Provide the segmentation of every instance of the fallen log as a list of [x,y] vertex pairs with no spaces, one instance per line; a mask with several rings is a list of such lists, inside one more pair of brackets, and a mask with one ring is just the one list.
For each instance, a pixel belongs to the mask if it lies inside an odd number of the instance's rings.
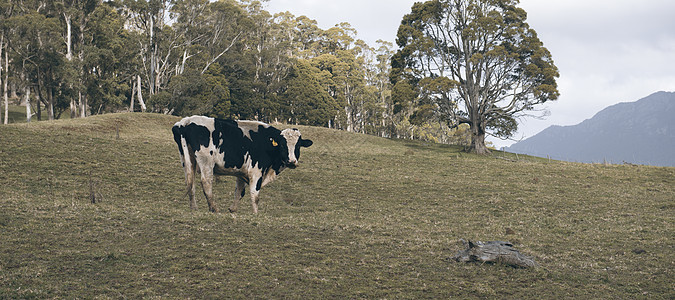
[[517,250],[513,246],[510,242],[498,241],[490,241],[486,242],[476,241],[477,242],[466,241],[462,239],[462,241],[466,249],[460,251],[452,258],[459,262],[471,262],[494,263],[500,263],[516,267],[527,268],[538,266],[537,265],[533,258],[522,254]]

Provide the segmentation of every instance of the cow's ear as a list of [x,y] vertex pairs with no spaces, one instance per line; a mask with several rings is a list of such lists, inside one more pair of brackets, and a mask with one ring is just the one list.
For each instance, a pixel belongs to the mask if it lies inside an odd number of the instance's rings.
[[313,142],[311,140],[307,139],[301,139],[300,142],[300,146],[303,147],[311,147],[309,146],[313,145]]
[[270,138],[271,143],[273,147],[277,147],[278,145],[278,143],[272,138]]

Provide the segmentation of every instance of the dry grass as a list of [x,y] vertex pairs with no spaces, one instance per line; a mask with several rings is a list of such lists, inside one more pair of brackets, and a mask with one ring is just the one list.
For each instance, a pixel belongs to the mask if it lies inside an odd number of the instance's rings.
[[[178,155],[169,130],[176,118],[151,114],[113,114],[82,119],[0,126],[0,140],[5,145],[0,151],[0,298],[126,298],[130,297],[201,298],[419,298],[480,297],[535,298],[674,298],[675,168],[590,165],[533,159],[514,161],[464,154],[455,147],[384,139],[320,128],[300,127],[304,137],[313,139],[315,144],[303,152],[299,169],[285,171],[278,180],[262,190],[260,215],[253,215],[246,201],[237,215],[208,213],[203,197],[198,198],[199,211],[189,211]],[[522,252],[533,255],[542,268],[522,270],[500,265],[459,264],[449,259],[461,248],[458,239],[509,240]],[[220,208],[228,206],[235,184],[226,177],[215,187]],[[93,185],[99,202],[91,204],[89,184]]]

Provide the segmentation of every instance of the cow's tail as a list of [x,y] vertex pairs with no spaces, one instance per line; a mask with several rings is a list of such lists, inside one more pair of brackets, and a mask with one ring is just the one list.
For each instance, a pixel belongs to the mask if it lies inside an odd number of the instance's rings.
[[184,152],[183,147],[181,140],[181,133],[180,128],[178,125],[174,125],[172,128],[174,139],[179,149],[181,156],[184,156]]
[[187,186],[186,195],[191,195],[193,197],[194,191],[192,194],[190,193],[192,189],[194,177],[194,171],[192,170],[193,166],[191,164],[191,158],[187,156],[189,153],[188,149],[187,144],[183,143],[184,139],[181,132],[180,126],[174,125],[172,128],[172,132],[176,143],[178,147],[180,155],[182,165],[185,173]]

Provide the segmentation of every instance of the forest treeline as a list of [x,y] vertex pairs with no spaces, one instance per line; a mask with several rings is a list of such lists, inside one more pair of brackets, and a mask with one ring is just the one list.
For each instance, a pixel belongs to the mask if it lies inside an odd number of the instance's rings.
[[328,29],[320,29],[315,20],[287,12],[274,15],[265,10],[263,2],[246,0],[112,0],[0,0],[0,55],[2,63],[1,75],[5,104],[8,98],[26,104],[27,120],[46,109],[49,120],[69,113],[72,118],[118,111],[144,111],[184,116],[198,114],[224,118],[253,119],[269,122],[322,126],[386,137],[417,138],[448,143],[469,143],[467,128],[451,130],[444,123],[432,121],[422,124],[410,124],[408,111],[395,108],[390,80],[390,62],[395,50],[392,43],[383,40],[372,46],[357,38],[357,30],[346,22]]

